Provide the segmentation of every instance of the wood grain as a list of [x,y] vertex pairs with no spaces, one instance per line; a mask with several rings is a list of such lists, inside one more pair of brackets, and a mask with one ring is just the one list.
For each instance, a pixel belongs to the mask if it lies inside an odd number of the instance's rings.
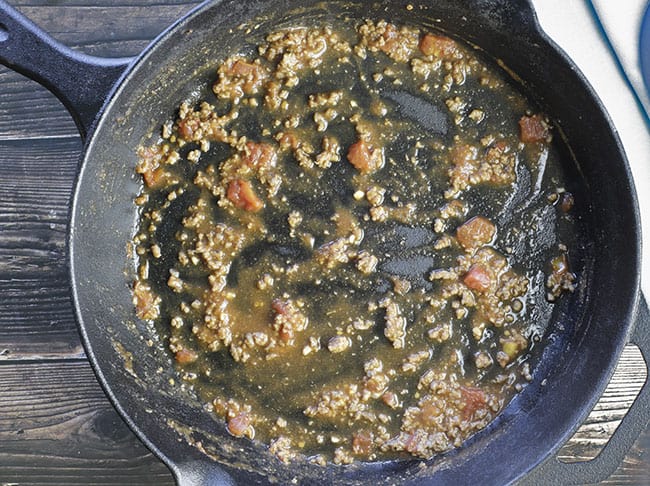
[[81,145],[78,137],[62,138],[0,141],[0,225],[0,329],[0,349],[5,359],[22,357],[32,359],[45,356],[81,356],[82,352],[72,310],[66,261],[65,239],[70,197]]
[[23,485],[82,484],[86,485],[173,484],[171,475],[167,468],[146,449],[119,417],[105,397],[86,361],[69,360],[61,362],[10,364],[0,365],[0,469],[0,484],[11,483]]
[[[630,407],[647,378],[646,366],[641,353],[635,345],[628,345],[624,350],[622,356],[611,380],[601,398],[585,421],[570,440],[559,451],[558,458],[564,462],[580,462],[595,458],[613,434]],[[622,465],[602,484],[650,485],[650,430],[646,428],[628,453]]]
[[[22,485],[71,484],[104,485],[128,484],[133,485],[172,484],[171,477],[165,466],[146,450],[115,412],[97,383],[87,362],[83,360],[51,360],[46,362],[0,363],[0,472],[0,483],[14,483]],[[621,466],[604,484],[644,485],[649,478],[648,457],[650,438],[646,432],[636,443]],[[604,397],[612,400],[625,379],[625,363],[623,363]],[[632,347],[625,353],[632,359],[636,359],[635,351]],[[589,431],[583,431],[585,440],[589,440]],[[565,456],[573,445],[569,444],[564,450]]]

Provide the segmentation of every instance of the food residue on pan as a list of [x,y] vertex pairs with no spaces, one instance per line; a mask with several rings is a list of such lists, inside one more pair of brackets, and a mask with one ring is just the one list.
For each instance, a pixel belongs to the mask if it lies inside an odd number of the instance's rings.
[[[255,50],[245,50],[218,63],[211,99],[181,103],[176,119],[163,124],[159,141],[139,148],[137,170],[144,182],[136,202],[141,208],[135,243],[139,271],[133,293],[137,316],[154,322],[164,337],[184,382],[195,390],[234,437],[265,442],[274,455],[287,462],[300,455],[320,464],[380,460],[411,455],[426,458],[461,445],[467,438],[487,425],[532,377],[531,351],[546,329],[534,307],[543,302],[546,307],[576,285],[558,225],[570,227],[573,196],[565,191],[550,120],[519,93],[505,75],[470,49],[439,33],[370,20],[357,25],[302,27],[270,33]],[[534,243],[543,231],[546,243]]]

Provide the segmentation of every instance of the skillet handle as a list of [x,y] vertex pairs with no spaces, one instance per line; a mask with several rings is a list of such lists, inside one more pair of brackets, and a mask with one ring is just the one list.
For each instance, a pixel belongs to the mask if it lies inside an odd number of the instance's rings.
[[[530,473],[524,480],[520,482],[520,486],[527,485],[573,485],[597,483],[606,479],[613,473],[622,462],[639,435],[650,425],[650,372],[641,390],[629,410],[608,442],[594,459],[588,461],[576,463],[561,463],[555,455]],[[641,351],[647,367],[650,362],[650,313],[645,297],[641,295],[635,325],[630,338],[630,342],[638,346]]]
[[215,465],[208,465],[204,459],[196,461],[187,461],[180,465],[175,465],[171,468],[175,478],[177,486],[237,486],[235,480],[222,469]]
[[84,139],[116,82],[125,71],[133,58],[103,58],[91,56],[74,51],[55,40],[12,7],[4,0],[0,0],[0,63],[38,82],[58,97],[71,114],[81,135]]

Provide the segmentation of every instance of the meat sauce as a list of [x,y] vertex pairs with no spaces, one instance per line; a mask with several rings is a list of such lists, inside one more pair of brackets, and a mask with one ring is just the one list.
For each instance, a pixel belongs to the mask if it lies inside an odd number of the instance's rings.
[[[540,344],[547,322],[532,310],[543,302],[547,307],[576,284],[568,259],[573,198],[565,189],[551,121],[521,94],[506,74],[484,60],[479,53],[442,34],[370,20],[354,25],[302,27],[270,33],[262,44],[216,63],[212,98],[181,103],[176,118],[162,125],[160,139],[139,148],[137,171],[143,177],[138,228],[134,238],[139,276],[134,284],[134,306],[139,318],[153,321],[168,347],[186,387],[192,387],[229,433],[244,440],[261,440],[283,462],[301,456],[320,464],[370,461],[413,456],[424,458],[452,449],[491,422],[516,393],[532,379],[534,362],[531,350]],[[531,259],[520,250],[541,231],[530,221],[551,220],[546,245]]]

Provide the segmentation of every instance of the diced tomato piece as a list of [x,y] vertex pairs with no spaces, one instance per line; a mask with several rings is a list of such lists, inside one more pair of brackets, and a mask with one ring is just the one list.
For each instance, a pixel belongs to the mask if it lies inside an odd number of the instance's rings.
[[382,401],[388,406],[392,408],[396,408],[399,404],[399,399],[398,397],[395,393],[388,391],[381,396]]
[[378,148],[374,148],[369,144],[362,140],[360,140],[350,146],[347,156],[350,163],[358,170],[362,173],[369,173],[375,171],[383,166],[383,151]]
[[178,131],[182,138],[188,141],[194,140],[194,135],[198,128],[199,128],[200,120],[196,118],[186,118],[178,121]]
[[481,216],[475,216],[457,228],[456,235],[458,241],[463,248],[468,249],[473,249],[482,246],[491,242],[496,232],[496,226],[488,219]]
[[405,450],[410,453],[415,453],[420,452],[426,447],[427,439],[427,432],[422,429],[417,429],[410,433],[405,441],[404,446]]
[[243,162],[250,167],[256,169],[273,167],[275,165],[277,156],[274,147],[266,143],[257,143],[250,141],[246,143],[246,152],[243,157]]
[[427,56],[431,55],[437,57],[447,58],[455,56],[458,52],[458,48],[454,40],[446,36],[427,33],[422,38],[420,42],[419,47],[422,53]]
[[519,121],[520,133],[520,140],[525,143],[532,143],[545,141],[549,135],[549,129],[548,125],[541,114],[537,114],[530,116],[522,116]]
[[256,212],[263,208],[264,204],[255,193],[249,181],[238,179],[234,179],[229,184],[227,190],[227,198],[237,207],[252,212]]
[[294,331],[293,330],[290,326],[286,325],[283,324],[278,331],[278,336],[282,342],[286,344],[290,342],[294,339],[295,335]]
[[159,168],[148,170],[142,173],[143,179],[147,187],[155,187],[163,181],[165,173],[163,169],[159,167]]
[[268,76],[268,74],[262,66],[258,64],[248,62],[242,59],[236,59],[228,68],[226,72],[227,75],[236,77],[244,81],[242,87],[244,93],[249,94],[253,94],[257,92],[262,83]]
[[560,208],[562,212],[567,213],[573,208],[574,202],[574,198],[572,194],[568,192],[566,192],[562,194],[562,195],[560,203]]
[[183,348],[175,353],[175,358],[178,364],[187,364],[195,362],[199,358],[196,352],[187,348]]
[[387,24],[384,31],[382,35],[384,42],[380,49],[384,52],[389,53],[394,49],[395,45],[399,40],[399,32],[396,26],[392,24]]
[[237,59],[232,65],[230,69],[230,72],[235,75],[243,76],[247,76],[252,74],[256,72],[257,68],[255,64],[247,62],[241,59]]
[[462,411],[462,416],[463,420],[470,420],[477,411],[486,407],[487,400],[485,394],[481,389],[474,387],[466,387],[464,385],[461,389],[461,394],[464,404]]
[[274,299],[272,302],[272,309],[278,314],[287,314],[288,310],[288,306],[286,302],[280,299]]
[[144,181],[148,188],[156,186],[164,180],[165,176],[165,171],[160,167],[164,154],[164,150],[158,146],[151,146],[153,147],[141,148],[138,151],[139,159],[136,168],[136,172],[142,175]]
[[278,141],[282,149],[288,149],[286,148],[297,149],[300,144],[296,136],[293,132],[283,132],[280,137]]
[[238,437],[243,437],[247,432],[251,422],[251,418],[249,414],[245,412],[243,412],[230,419],[229,418],[227,426],[228,430],[233,436]]
[[492,281],[490,275],[485,267],[479,264],[474,264],[469,269],[463,279],[465,285],[472,290],[475,290],[479,292],[485,292],[490,289]]
[[372,452],[373,446],[373,433],[365,430],[361,430],[354,433],[352,441],[352,449],[355,454],[364,456],[368,456]]

